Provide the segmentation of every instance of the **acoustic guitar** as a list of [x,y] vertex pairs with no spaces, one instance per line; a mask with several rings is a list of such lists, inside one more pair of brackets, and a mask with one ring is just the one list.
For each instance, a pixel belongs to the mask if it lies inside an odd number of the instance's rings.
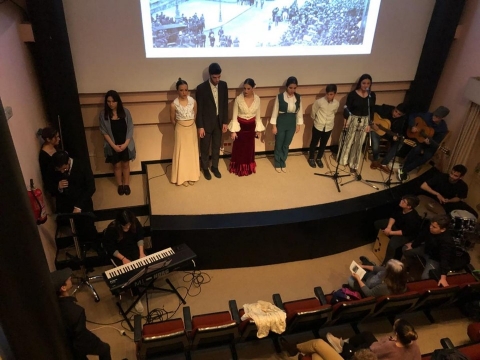
[[387,119],[381,118],[379,114],[375,113],[374,114],[374,118],[373,123],[379,128],[376,130],[374,129],[372,130],[380,136],[385,136],[383,135],[387,134],[393,137],[394,136],[404,143],[412,147],[415,147],[416,145],[415,141],[409,139],[405,139],[404,136],[401,135],[390,130],[391,126],[391,122]]
[[412,139],[416,139],[420,143],[424,143],[426,139],[429,139],[429,143],[435,146],[439,146],[437,147],[448,156],[450,155],[450,151],[447,147],[442,146],[432,138],[435,132],[433,128],[428,126],[424,119],[420,117],[416,117],[414,125],[418,130],[418,132],[412,132],[410,128],[407,131],[407,136]]

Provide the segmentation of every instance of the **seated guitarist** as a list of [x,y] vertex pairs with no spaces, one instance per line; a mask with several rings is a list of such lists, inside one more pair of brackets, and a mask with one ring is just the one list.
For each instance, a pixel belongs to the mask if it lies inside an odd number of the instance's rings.
[[[374,123],[372,126],[371,136],[372,146],[373,160],[370,166],[371,169],[375,169],[379,168],[383,171],[388,173],[390,172],[387,166],[394,156],[397,150],[397,141],[401,140],[398,136],[394,136],[392,133],[403,135],[405,131],[406,117],[406,106],[402,103],[395,106],[385,104],[379,105],[375,105],[374,112],[380,116],[380,118],[385,119],[390,121],[390,126],[388,127],[391,132],[381,136],[376,132],[380,128]],[[380,138],[387,138],[390,142],[390,149],[380,163],[379,158],[379,152]]]
[[[398,171],[398,177],[400,181],[407,179],[407,175],[409,172],[422,165],[432,158],[436,151],[440,143],[444,138],[448,132],[448,129],[444,118],[449,114],[450,110],[443,106],[439,106],[433,113],[429,112],[416,114],[411,114],[409,120],[409,130],[419,144],[415,147],[411,149],[405,158],[403,168]],[[434,131],[431,137],[425,136],[425,130],[415,126],[417,123],[416,118],[420,117],[428,128]]]

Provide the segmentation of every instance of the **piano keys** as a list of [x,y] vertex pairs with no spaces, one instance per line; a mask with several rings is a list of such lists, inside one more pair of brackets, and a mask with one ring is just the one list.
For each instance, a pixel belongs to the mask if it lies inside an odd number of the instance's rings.
[[194,259],[196,255],[187,245],[183,244],[176,246],[167,248],[145,257],[103,272],[103,277],[113,294],[117,294],[125,289],[145,284],[154,277],[163,276],[177,269],[181,266],[189,261]]

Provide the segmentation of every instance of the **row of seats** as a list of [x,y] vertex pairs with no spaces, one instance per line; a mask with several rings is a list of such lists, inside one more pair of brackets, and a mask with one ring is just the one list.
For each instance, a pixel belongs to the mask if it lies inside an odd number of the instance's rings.
[[[473,360],[480,360],[480,343],[478,342],[470,344],[463,345],[455,347],[449,338],[444,338],[440,340],[443,349],[457,349],[461,354],[466,355],[468,359]],[[432,353],[422,355],[422,360],[430,360],[432,357]]]
[[[434,309],[450,305],[467,296],[475,289],[480,290],[480,282],[470,273],[448,276],[449,287],[438,287],[435,280],[425,280],[407,283],[407,293],[377,297],[372,297],[330,305],[332,294],[325,295],[321,287],[316,287],[314,291],[315,297],[286,302],[282,301],[280,294],[273,294],[273,301],[275,305],[286,312],[286,330],[283,336],[311,330],[316,338],[320,329],[349,323],[355,332],[359,332],[358,324],[366,319],[386,317],[393,323],[396,316],[406,312],[423,311],[430,321],[435,322],[430,313]],[[240,320],[245,311],[238,308],[235,300],[229,300],[229,311],[192,316],[188,306],[184,307],[184,319],[175,319],[147,324],[142,327],[140,315],[135,317],[135,338],[138,359],[154,359],[153,354],[162,354],[174,352],[184,352],[188,359],[190,352],[202,348],[223,345],[230,346],[232,357],[237,358],[235,347],[236,343],[257,339],[257,328],[252,320]],[[280,351],[277,334],[272,334],[268,337],[273,340],[277,351]]]

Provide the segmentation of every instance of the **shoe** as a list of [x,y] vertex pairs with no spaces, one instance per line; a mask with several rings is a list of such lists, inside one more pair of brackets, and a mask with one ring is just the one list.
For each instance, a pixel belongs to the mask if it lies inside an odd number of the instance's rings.
[[379,161],[377,160],[375,160],[371,162],[370,167],[370,168],[375,170],[376,169],[380,167],[381,166]]
[[403,169],[398,169],[397,174],[397,178],[399,181],[403,181],[407,179],[407,175],[406,173],[401,170]]
[[390,174],[390,168],[388,166],[384,165],[381,164],[379,167],[380,170],[387,174]]
[[309,166],[313,168],[316,168],[316,164],[314,159],[308,159]]
[[125,195],[127,195],[127,196],[131,194],[131,190],[129,186],[130,185],[124,185],[123,187]]
[[296,346],[296,345],[289,343],[284,337],[280,337],[279,340],[280,345],[283,351],[286,351],[289,355],[290,356],[294,356],[299,352]]
[[363,256],[360,256],[359,258],[362,263],[362,265],[366,265],[375,266],[376,264],[370,261],[367,257]]
[[186,181],[183,183],[181,184],[185,187],[188,187],[189,185],[190,184]]
[[140,313],[140,314],[144,312],[144,307],[141,299],[135,304],[134,308],[136,312]]
[[212,165],[211,170],[216,178],[221,178],[221,174],[218,169],[217,167],[213,167]]
[[195,182],[193,181],[188,181],[188,184],[191,186],[195,185]]
[[342,338],[338,338],[334,336],[330,333],[327,333],[326,338],[329,343],[334,349],[338,354],[342,353],[343,349],[344,341]]
[[281,168],[275,168],[275,170],[277,173],[281,173]]
[[123,185],[119,185],[117,191],[119,195],[124,195],[125,193],[124,187]]
[[319,157],[318,159],[317,157],[316,162],[319,168],[323,168],[324,166],[324,165],[321,159]]
[[350,172],[351,174],[355,174],[356,173],[356,169],[352,168],[350,168]]
[[203,173],[206,180],[211,180],[212,177],[208,169],[203,169]]
[[286,168],[281,168],[281,170],[283,173],[287,173],[287,172]]

